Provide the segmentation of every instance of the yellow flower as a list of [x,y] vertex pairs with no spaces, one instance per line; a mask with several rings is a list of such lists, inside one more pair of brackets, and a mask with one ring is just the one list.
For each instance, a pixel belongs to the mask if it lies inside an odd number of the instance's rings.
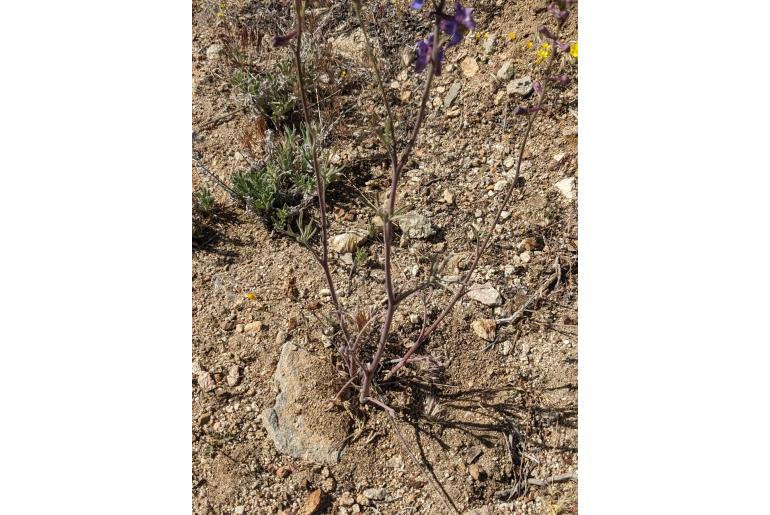
[[490,32],[486,31],[483,33],[483,37],[485,40],[489,38],[489,33]]
[[256,300],[257,297],[255,293],[248,293],[244,296],[248,299],[251,300]]
[[512,32],[512,31],[508,33],[507,36],[510,41],[514,41],[516,36],[515,32]]
[[345,70],[344,68],[341,72],[340,76],[343,81],[346,78],[347,74],[346,68]]
[[537,62],[541,62],[551,56],[551,45],[545,41],[541,46],[536,52],[537,58]]
[[534,45],[533,45],[532,41],[527,41],[525,45],[524,44],[524,48],[528,49],[532,49]]
[[576,42],[570,45],[570,54],[572,57],[577,59],[578,57],[578,43]]

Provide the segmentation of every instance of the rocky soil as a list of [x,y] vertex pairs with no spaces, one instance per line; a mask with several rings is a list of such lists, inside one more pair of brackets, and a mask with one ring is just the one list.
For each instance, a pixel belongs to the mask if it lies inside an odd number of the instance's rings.
[[[200,514],[323,513],[577,513],[577,65],[564,66],[571,84],[542,112],[524,156],[519,187],[472,282],[474,286],[423,350],[425,368],[410,370],[380,393],[397,414],[397,426],[377,406],[358,406],[354,398],[331,402],[346,380],[336,368],[335,349],[325,329],[332,313],[321,270],[309,252],[239,205],[193,162],[192,187],[208,186],[216,195],[218,208],[201,220],[192,255],[192,511]],[[488,225],[512,173],[525,121],[511,112],[532,96],[532,82],[539,78],[537,26],[550,19],[534,1],[472,2],[478,29],[448,52],[443,74],[437,78],[423,132],[400,189],[399,203],[409,214],[398,222],[394,266],[400,285],[415,285],[439,261],[444,278],[458,275],[468,268],[474,248],[472,226]],[[361,34],[346,2],[320,2],[313,10],[311,41],[319,87],[313,94],[327,132],[324,155],[342,169],[342,178],[329,188],[334,275],[344,306],[353,313],[382,307],[382,244],[369,230],[378,223],[363,197],[380,201],[389,179],[386,155],[371,128],[377,92],[364,58]],[[227,185],[232,174],[262,157],[272,132],[230,80],[239,68],[268,74],[288,53],[270,47],[268,37],[291,26],[289,5],[268,1],[192,2],[193,148],[205,166]],[[401,1],[366,2],[367,30],[384,65],[385,80],[393,98],[398,131],[405,133],[415,113],[423,77],[414,73],[411,58],[415,39],[427,33],[427,22]],[[434,316],[449,296],[439,290],[426,310],[418,296],[403,304],[396,316],[389,358],[410,345],[427,316]],[[577,41],[577,14],[569,20],[566,41]],[[364,249],[362,264],[352,257],[356,248]]]

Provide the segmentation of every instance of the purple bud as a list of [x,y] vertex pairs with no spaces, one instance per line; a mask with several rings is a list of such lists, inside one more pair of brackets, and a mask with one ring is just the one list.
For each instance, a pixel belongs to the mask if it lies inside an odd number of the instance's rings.
[[543,88],[540,82],[538,81],[534,81],[532,86],[536,94],[541,95],[543,94]]
[[[418,41],[416,46],[417,58],[415,68],[418,73],[422,72],[426,67],[428,63],[432,61],[433,45],[433,35],[431,35],[423,41]],[[443,48],[439,48],[437,52],[437,59],[434,65],[434,71],[437,76],[441,74],[441,62],[444,58],[444,52]]]
[[424,4],[425,0],[413,0],[410,5],[412,9],[418,10],[422,8]]
[[553,76],[549,77],[549,80],[552,81],[555,86],[560,87],[564,87],[568,85],[569,81],[569,79],[567,75],[560,75],[556,76]]
[[569,14],[567,10],[560,10],[558,6],[555,2],[552,2],[547,9],[556,19],[561,26],[565,22]]
[[554,40],[556,39],[556,36],[552,34],[550,30],[547,26],[542,25],[538,28],[538,32],[544,36],[549,39]]
[[418,41],[416,49],[417,54],[417,58],[415,68],[418,73],[421,73],[425,68],[430,58],[431,51],[432,45],[423,41]]
[[272,45],[275,47],[283,47],[288,45],[291,40],[297,36],[297,31],[296,29],[283,36],[274,36],[272,39]]

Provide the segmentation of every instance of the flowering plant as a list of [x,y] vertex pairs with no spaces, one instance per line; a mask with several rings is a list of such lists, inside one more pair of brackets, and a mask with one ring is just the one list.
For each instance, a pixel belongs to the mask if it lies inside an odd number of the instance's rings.
[[[383,143],[388,153],[390,162],[390,184],[385,203],[378,213],[382,221],[385,307],[382,311],[360,319],[349,316],[340,302],[329,265],[327,208],[324,177],[318,162],[318,153],[306,91],[307,87],[300,50],[302,45],[304,8],[304,0],[294,0],[296,25],[291,32],[273,39],[274,46],[292,48],[303,115],[308,128],[311,162],[314,172],[320,219],[320,252],[312,250],[323,271],[336,316],[336,346],[348,372],[349,379],[339,392],[338,397],[350,389],[358,390],[359,402],[379,405],[393,417],[393,410],[384,403],[377,393],[377,380],[387,381],[409,363],[430,362],[435,369],[441,363],[428,357],[420,360],[414,355],[437,329],[459,300],[467,293],[469,283],[485,251],[489,248],[494,231],[517,186],[524,151],[534,122],[542,109],[548,93],[554,87],[563,87],[567,81],[566,75],[553,75],[552,70],[557,57],[566,53],[577,56],[577,47],[561,41],[559,37],[574,0],[555,0],[546,7],[556,22],[555,30],[542,25],[538,31],[544,40],[537,56],[547,63],[541,80],[534,83],[533,88],[537,95],[534,105],[515,107],[513,113],[527,117],[526,129],[519,145],[514,178],[510,183],[489,227],[478,235],[475,255],[464,277],[457,282],[450,298],[438,315],[430,323],[425,316],[422,328],[414,342],[400,358],[388,361],[394,365],[381,377],[384,350],[392,329],[394,314],[399,305],[416,293],[447,288],[446,284],[439,284],[433,276],[415,288],[398,289],[392,273],[393,227],[397,214],[398,189],[403,170],[417,143],[425,118],[434,77],[441,74],[446,52],[461,43],[466,35],[476,27],[472,9],[456,2],[451,13],[446,10],[446,0],[432,0],[425,16],[432,21],[432,33],[417,41],[415,67],[417,73],[427,72],[417,113],[405,140],[396,133],[393,113],[380,69],[362,21],[360,0],[352,0],[363,33],[365,49],[374,74],[385,114]],[[365,355],[363,342],[378,322],[381,326],[372,355]],[[420,12],[426,6],[427,0],[411,0],[411,8]]]

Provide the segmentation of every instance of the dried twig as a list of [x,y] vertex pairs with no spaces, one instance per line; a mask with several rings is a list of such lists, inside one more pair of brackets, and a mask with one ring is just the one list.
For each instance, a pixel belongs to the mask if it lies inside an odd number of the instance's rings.
[[209,130],[227,121],[231,120],[238,114],[242,113],[245,109],[245,107],[241,107],[231,111],[223,114],[201,125],[199,129],[197,129],[198,132],[205,131]]
[[[532,486],[543,487],[558,483],[562,483],[570,481],[578,482],[577,474],[563,474],[549,477],[544,479],[528,478],[526,482],[527,486]],[[515,487],[494,492],[494,497],[499,500],[508,500],[515,496],[520,489],[518,485]]]
[[343,310],[337,296],[335,285],[331,275],[328,259],[327,211],[325,191],[326,187],[318,160],[318,155],[306,91],[305,78],[301,55],[302,38],[304,25],[304,3],[300,0],[295,0],[294,4],[296,19],[296,44],[294,48],[294,58],[297,75],[302,111],[308,135],[311,151],[311,162],[315,177],[320,216],[322,254],[321,255],[321,263],[334,307],[337,314],[339,326],[348,341],[350,336],[346,326]]
[[[383,215],[384,221],[383,236],[385,283],[385,288],[388,299],[388,305],[381,331],[379,343],[374,355],[365,373],[360,396],[361,402],[366,402],[374,377],[378,370],[390,330],[396,306],[396,290],[393,284],[391,272],[393,224],[393,218],[398,185],[403,168],[407,162],[415,145],[426,114],[427,105],[436,70],[435,65],[428,66],[428,74],[425,82],[418,112],[410,135],[399,157],[397,154],[395,141],[390,146],[392,173],[389,193]],[[446,0],[439,0],[436,8],[433,31],[433,40],[438,42],[440,37],[441,15]],[[437,62],[440,47],[437,43],[433,48],[431,64]],[[387,98],[380,80],[383,99]],[[391,122],[391,137],[394,137],[393,125]]]
[[226,192],[230,195],[229,196],[236,202],[241,204],[242,200],[234,190],[228,186],[202,162],[202,160],[194,153],[192,157],[201,172],[213,181]]
[[[405,354],[400,362],[392,368],[385,376],[385,380],[390,379],[399,369],[405,365],[411,355],[419,349],[422,345],[440,325],[443,320],[449,313],[457,302],[465,295],[469,283],[482,256],[490,244],[494,231],[500,220],[503,211],[510,201],[519,179],[524,152],[535,121],[545,102],[549,88],[547,81],[533,114],[529,115],[526,128],[518,150],[518,155],[514,177],[511,181],[504,197],[497,209],[493,220],[490,225],[485,237],[477,247],[473,261],[466,274],[459,288],[433,322],[427,329],[414,343]],[[556,52],[552,52],[543,76],[548,77],[556,60]],[[438,33],[434,38],[438,40]]]
[[512,324],[518,321],[530,308],[534,303],[545,295],[546,290],[559,280],[561,276],[561,268],[557,259],[555,263],[556,270],[538,289],[515,313],[508,317],[496,319],[496,324]]

